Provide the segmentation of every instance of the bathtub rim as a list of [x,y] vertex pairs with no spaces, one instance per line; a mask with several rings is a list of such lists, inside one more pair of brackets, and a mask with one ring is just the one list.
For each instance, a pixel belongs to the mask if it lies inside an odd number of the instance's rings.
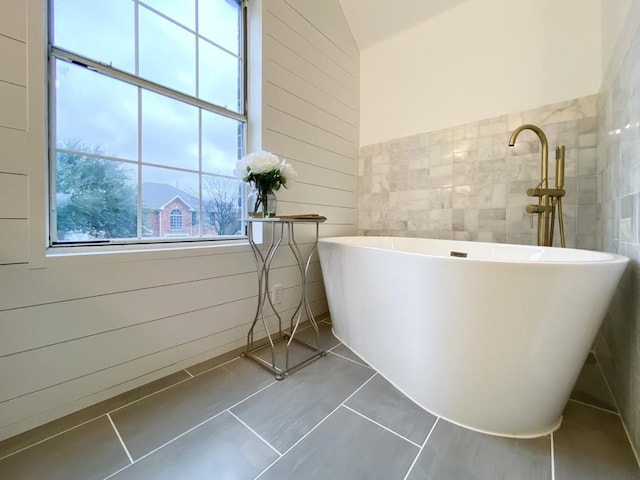
[[[471,241],[467,240],[439,239],[424,237],[392,236],[371,236],[357,235],[355,236],[341,236],[323,237],[319,239],[319,244],[326,243],[373,250],[395,252],[400,254],[422,256],[437,259],[446,259],[459,262],[463,261],[468,262],[521,264],[534,265],[579,265],[628,263],[630,259],[625,256],[615,253],[583,249],[539,246],[492,242]],[[518,250],[529,250],[543,253],[549,251],[559,254],[577,254],[581,256],[591,256],[595,258],[583,259],[551,260],[502,258],[476,257],[462,257],[442,255],[426,252],[417,252],[392,248],[386,245],[370,245],[354,242],[349,242],[344,240],[363,239],[382,239],[386,240],[397,239],[404,241],[450,243],[454,245],[471,245],[475,247],[486,248],[493,246],[500,248],[511,247]]]

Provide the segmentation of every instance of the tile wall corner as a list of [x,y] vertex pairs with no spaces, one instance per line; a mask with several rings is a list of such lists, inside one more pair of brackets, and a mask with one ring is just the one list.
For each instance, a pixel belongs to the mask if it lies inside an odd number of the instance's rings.
[[630,261],[602,327],[595,347],[597,355],[615,399],[636,454],[640,453],[640,19],[630,15],[623,37],[630,39],[627,46],[618,46],[621,50],[615,53],[620,62],[615,62],[607,73],[601,94],[598,121],[597,165],[601,219],[599,233],[603,250],[626,255]]

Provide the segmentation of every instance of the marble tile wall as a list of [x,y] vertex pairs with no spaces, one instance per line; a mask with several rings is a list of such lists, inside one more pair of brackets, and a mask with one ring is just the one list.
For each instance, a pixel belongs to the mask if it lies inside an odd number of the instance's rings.
[[595,249],[598,245],[597,157],[596,153],[598,94],[521,112],[361,147],[358,184],[358,226],[360,234],[406,236],[531,244],[536,244],[537,221],[530,227],[531,215],[525,213],[525,206],[536,199],[525,196],[527,188],[535,187],[540,181],[540,143],[532,131],[521,132],[514,148],[507,147],[510,132],[523,123],[534,123],[543,129],[549,141],[550,184],[554,186],[555,168],[555,145],[566,144],[566,196],[562,202],[568,246]]
[[634,4],[637,13],[629,15],[626,36],[629,40],[626,47],[618,45],[621,61],[612,63],[618,66],[605,77],[601,94],[598,137],[598,177],[602,217],[601,226],[603,250],[622,254],[630,258],[630,262],[602,328],[596,346],[596,352],[622,416],[636,453],[640,453],[640,17],[640,6]]

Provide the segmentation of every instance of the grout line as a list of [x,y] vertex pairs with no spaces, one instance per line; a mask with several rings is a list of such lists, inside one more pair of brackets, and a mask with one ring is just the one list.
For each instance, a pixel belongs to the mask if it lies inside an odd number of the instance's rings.
[[348,406],[343,404],[344,407],[349,410],[365,419],[374,424],[386,430],[404,440],[410,443],[419,448],[421,446],[411,440],[396,432],[374,420]]
[[192,378],[186,378],[180,381],[156,391],[150,393],[132,401],[107,412],[109,415],[118,411],[134,404],[150,397],[157,394],[188,381]]
[[135,463],[127,447],[111,417],[108,413],[107,415],[106,415],[114,430],[126,454],[129,459],[131,464]]
[[555,453],[554,437],[553,432],[551,432],[550,436],[550,440],[551,468],[551,480],[555,480]]
[[196,375],[192,375],[188,372],[191,376],[190,378],[186,378],[180,381],[156,391],[150,393],[146,395],[114,409],[108,412],[110,414],[129,406],[152,396],[169,389],[188,381],[198,376],[211,371],[228,364],[241,358],[242,357],[238,356],[228,361],[216,366],[211,368]]
[[613,415],[620,416],[620,415],[617,411],[602,407],[597,406],[580,400],[570,398],[568,401],[583,405],[589,407],[608,413]]
[[87,420],[79,424],[73,426],[50,436],[30,444],[19,449],[0,458],[0,461],[17,454],[22,452],[30,448],[38,445],[54,438],[75,429],[85,425],[91,422],[96,420],[106,414],[102,414]]
[[278,382],[277,380],[273,380],[272,382],[261,388],[255,392],[251,394],[227,408],[229,410],[236,407],[237,406],[254,396],[260,393]]
[[[269,384],[228,408],[214,415],[194,426],[185,431],[161,445],[150,451],[133,462],[134,464],[144,459],[170,444],[190,433],[205,424],[216,418],[224,413],[229,409],[234,407],[251,397],[259,393],[277,382],[275,380]],[[130,464],[113,473],[103,479],[107,480],[122,471],[131,466]]]
[[171,439],[140,457],[130,465],[126,466],[115,472],[104,478],[106,480],[119,473],[123,470],[155,453],[161,449],[179,439],[193,431],[201,426],[214,419],[226,411],[224,410],[217,414],[205,420],[183,432],[175,437]]
[[[105,415],[109,415],[149,397],[190,380],[196,377],[188,372],[191,377],[179,381],[134,400],[114,409],[98,415],[47,437],[25,446],[0,458],[2,460],[16,454],[66,433],[85,425]],[[196,376],[209,372],[217,368],[221,367],[241,358],[240,355],[230,360],[198,374]]]
[[[240,356],[236,356],[234,358],[194,375],[186,369],[182,369],[189,375],[189,377],[150,393],[144,396],[131,401],[116,408],[100,414],[47,437],[25,446],[0,458],[0,460],[7,458],[59,436],[82,426],[99,418],[104,415],[111,416],[109,415],[120,410],[168,389],[181,384],[196,377],[215,370],[243,357]],[[310,327],[310,324],[299,330],[300,331]],[[324,321],[322,319],[319,323]]]
[[407,480],[407,479],[413,468],[418,459],[422,453],[425,446],[433,432],[441,417],[436,417],[436,419],[430,430],[427,435],[423,443],[420,447],[418,451],[403,480]]
[[282,453],[281,453],[253,429],[247,424],[239,418],[239,417],[229,410],[226,411],[231,415],[249,430],[263,442],[279,455],[279,457],[282,457]]
[[327,351],[327,352],[344,359],[354,363],[358,365],[363,366],[370,369],[372,368],[370,366],[347,357],[334,352],[331,349]]
[[614,408],[619,415],[620,410],[618,406],[617,402],[612,389],[606,376],[603,369],[598,357],[594,351],[593,355],[597,363],[600,374],[604,381],[610,396],[610,397],[614,404]]
[[624,421],[623,417],[620,413],[620,409],[617,401],[614,395],[613,396],[613,391],[605,374],[601,364],[597,355],[594,353],[595,359],[600,371],[600,373],[608,389],[610,396],[614,403],[616,409],[619,416],[633,454],[634,454],[637,463],[640,467],[640,452],[636,450],[635,446],[629,431]]
[[376,376],[377,372],[374,371],[373,375],[372,375],[359,387],[342,402],[342,404],[343,404],[349,400],[367,384]]
[[[47,437],[25,446],[0,458],[0,460],[10,457],[68,432],[85,425],[105,415],[111,420],[110,414],[114,413],[122,409],[173,387],[179,385],[196,377],[212,371],[216,369],[224,366],[241,358],[239,355],[227,361],[194,375],[186,369],[182,369],[189,375],[189,377],[150,393],[144,396],[131,401],[116,408],[100,414]],[[310,324],[299,330],[300,331],[309,328]],[[240,403],[253,396],[251,395],[243,400]],[[319,323],[324,322],[322,319]]]
[[124,466],[112,473],[105,477],[104,478],[103,480],[108,480],[115,476],[116,475],[127,469],[137,462],[137,461],[132,464]]
[[294,448],[324,422],[335,412],[347,401],[352,397],[370,381],[375,377],[376,373],[375,373],[370,377],[341,403],[304,435],[283,453],[281,457],[273,462],[269,465],[253,479],[256,480],[262,476],[266,472],[276,463],[289,452]]
[[620,410],[617,403],[615,396],[606,376],[603,368],[596,353],[595,349],[591,349],[590,353],[593,357],[595,361],[601,378],[603,379],[611,400],[612,400],[614,408],[616,413],[620,414]]

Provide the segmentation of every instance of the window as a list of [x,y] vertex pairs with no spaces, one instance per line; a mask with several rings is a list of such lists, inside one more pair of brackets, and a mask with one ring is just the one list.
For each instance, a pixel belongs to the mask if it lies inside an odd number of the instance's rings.
[[[236,160],[243,155],[247,120],[245,102],[245,12],[241,0],[50,0],[50,230],[51,244],[143,242],[165,239],[171,231],[183,230],[182,211],[192,212],[186,234],[191,240],[241,235],[242,183],[232,175]],[[198,222],[198,218],[214,218],[213,223]]]
[[175,209],[171,211],[170,216],[170,229],[173,231],[178,230],[182,230],[183,228],[182,213],[179,209]]

